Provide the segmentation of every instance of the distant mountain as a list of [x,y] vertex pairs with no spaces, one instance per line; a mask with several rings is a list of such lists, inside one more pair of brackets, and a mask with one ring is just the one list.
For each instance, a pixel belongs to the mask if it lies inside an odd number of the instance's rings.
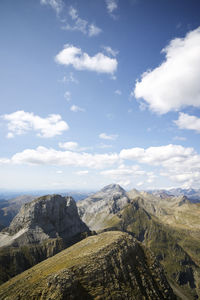
[[106,218],[106,223],[111,216],[116,213],[130,202],[129,198],[127,196],[126,192],[123,188],[116,184],[112,184],[103,188],[103,189],[96,193],[81,201],[77,202],[77,206],[78,208],[79,214],[84,222],[88,225],[91,230],[98,230],[105,227],[104,221]]
[[148,300],[157,299],[166,299],[170,300],[177,299],[167,281],[163,270],[155,258],[150,251],[143,247],[131,236],[125,233],[112,231],[100,234],[100,235],[89,237],[67,249],[37,265],[0,286],[0,299],[50,299],[54,300],[61,299],[81,300],[104,299],[139,300],[144,299]]
[[12,198],[8,200],[1,201],[0,204],[0,223],[5,227],[9,226],[9,225],[12,220],[16,215],[19,211],[21,207],[24,203],[27,203],[33,200],[35,197],[31,195],[22,195],[15,198]]
[[90,234],[88,227],[82,222],[78,214],[76,203],[71,197],[63,197],[59,195],[48,195],[36,199],[31,202],[24,204],[21,208],[19,212],[12,221],[9,227],[4,229],[0,234],[0,272],[1,280],[5,281],[11,276],[15,275],[20,272],[46,258],[58,252],[63,249],[68,245],[80,240],[86,234]]
[[174,189],[164,190],[157,190],[147,191],[150,193],[154,195],[162,195],[160,194],[164,193],[170,196],[185,196],[189,199],[191,203],[196,203],[200,202],[200,189],[191,189],[173,188]]

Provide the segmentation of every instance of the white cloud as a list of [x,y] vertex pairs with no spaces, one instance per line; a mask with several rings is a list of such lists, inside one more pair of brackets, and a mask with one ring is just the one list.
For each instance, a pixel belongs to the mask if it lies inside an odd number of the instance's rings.
[[68,66],[71,65],[77,70],[85,70],[94,71],[100,73],[108,73],[112,74],[116,71],[117,67],[117,60],[113,58],[108,57],[101,53],[98,53],[94,56],[90,56],[86,53],[82,52],[83,51],[79,48],[75,47],[72,45],[65,45],[63,50],[62,50],[56,55],[55,59],[57,63]]
[[78,31],[83,32],[81,33],[86,34],[90,37],[95,36],[101,33],[102,31],[100,28],[93,24],[94,23],[89,24],[88,21],[81,18],[79,16],[77,9],[75,9],[72,5],[69,9],[69,16],[71,17],[72,23],[73,24],[69,24],[69,22],[64,26],[61,28],[65,30]]
[[128,175],[129,176],[144,175],[145,173],[146,172],[142,171],[138,165],[128,166],[126,166],[122,164],[118,168],[104,171],[101,172],[102,175],[107,175],[112,177],[113,178],[123,178],[123,177]]
[[118,8],[117,0],[105,0],[108,12],[111,14]]
[[48,5],[52,7],[56,12],[58,14],[62,11],[63,7],[63,1],[61,0],[40,0],[40,3],[43,5]]
[[102,31],[100,28],[93,24],[90,24],[89,26],[88,33],[89,37],[95,36],[101,33]]
[[65,99],[69,102],[71,99],[71,92],[70,91],[66,91],[64,95]]
[[87,170],[82,170],[84,171],[79,171],[75,173],[80,176],[86,175],[90,172]]
[[174,122],[180,129],[184,129],[193,130],[199,133],[200,133],[200,118],[199,118],[195,116],[189,115],[184,113],[180,113],[179,116],[178,120],[175,120]]
[[61,170],[57,170],[56,173],[58,174],[62,174],[64,172]]
[[140,187],[141,186],[145,183],[141,181],[136,184],[136,185]]
[[99,133],[99,137],[100,139],[111,140],[116,140],[118,137],[118,135],[114,134],[113,135],[109,135],[105,133],[101,133],[100,135]]
[[94,149],[91,147],[79,147],[79,144],[76,142],[71,141],[69,142],[65,142],[63,143],[61,142],[58,144],[60,148],[67,150],[73,151],[74,153],[74,151],[78,152],[82,152]]
[[115,90],[115,94],[120,95],[123,93],[119,90]]
[[[183,183],[188,185],[186,186],[194,186],[199,184],[200,176],[200,155],[192,148],[186,148],[182,146],[178,145],[171,145],[156,147],[150,147],[146,149],[140,148],[125,149],[121,151],[119,155],[121,159],[127,159],[139,162],[140,163],[147,164],[151,166],[155,166],[163,169],[160,173],[161,176],[165,176],[174,182]],[[150,174],[149,175],[150,178],[154,178]]]
[[14,137],[16,135],[21,135],[26,133],[29,131],[33,130],[37,132],[37,136],[47,138],[53,137],[57,135],[61,135],[64,131],[68,130],[69,128],[68,124],[64,121],[62,119],[60,115],[56,114],[52,114],[47,117],[48,118],[43,118],[32,113],[21,111],[17,111],[15,112],[10,114],[6,114],[1,116],[4,120],[8,121],[8,129],[9,131],[7,137],[10,138]]
[[6,158],[0,158],[0,165],[6,164],[10,163],[10,159]]
[[71,150],[71,151],[79,149],[78,148],[78,143],[76,142],[69,142],[61,143],[60,141],[59,146],[59,147],[64,149],[67,150]]
[[71,6],[69,9],[69,14],[73,20],[79,19],[78,18],[78,14],[77,10],[73,7]]
[[90,168],[96,169],[100,169],[105,168],[119,162],[119,158],[116,153],[104,154],[99,154],[81,153],[69,151],[58,151],[54,149],[40,146],[35,149],[27,149],[12,156],[11,162],[15,164],[20,164],[43,165],[51,165],[70,166]]
[[120,152],[120,156],[123,160],[124,159],[136,160],[142,163],[146,163],[152,165],[160,165],[160,164],[164,165],[173,160],[178,162],[182,162],[183,161],[194,152],[194,148],[185,148],[180,145],[176,145],[170,144],[166,146],[154,147],[150,147],[146,149],[140,148],[124,149]]
[[118,55],[119,51],[115,50],[114,50],[109,46],[105,46],[101,47],[106,51],[107,54],[112,56],[115,57]]
[[149,174],[140,168],[140,166],[136,165],[131,165],[133,166],[127,165],[122,164],[117,167],[118,168],[106,170],[101,172],[100,174],[104,176],[105,176],[111,180],[120,184],[124,186],[127,186],[131,184],[131,183],[135,185],[139,178],[140,179],[144,179],[147,181],[151,178],[153,182],[153,175],[151,174]]
[[74,112],[85,112],[85,109],[80,107],[76,105],[72,105],[70,108],[71,111]]
[[200,107],[200,86],[199,82],[200,74],[200,26],[197,29],[190,32],[183,38],[174,38],[162,51],[166,57],[162,64],[155,69],[147,71],[143,74],[141,80],[136,83],[134,91],[134,96],[138,99],[143,98],[148,104],[151,110],[160,114],[164,114],[172,110],[180,110],[181,108],[189,106]]

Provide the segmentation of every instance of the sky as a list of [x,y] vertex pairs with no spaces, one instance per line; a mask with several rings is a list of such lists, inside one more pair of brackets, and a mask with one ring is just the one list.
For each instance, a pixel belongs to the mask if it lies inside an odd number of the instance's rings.
[[200,0],[32,0],[0,0],[0,189],[14,190],[57,190],[61,189],[78,190],[97,190],[108,184],[116,183],[128,190],[135,188],[140,190],[178,187],[187,188],[199,188],[200,175]]

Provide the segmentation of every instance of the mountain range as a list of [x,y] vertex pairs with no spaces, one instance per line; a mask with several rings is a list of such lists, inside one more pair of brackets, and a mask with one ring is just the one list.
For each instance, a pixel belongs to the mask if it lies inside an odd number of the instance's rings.
[[[111,184],[100,191],[90,195],[84,199],[76,202],[70,197],[65,197],[58,195],[48,195],[33,199],[21,199],[26,202],[15,216],[7,228],[3,229],[0,234],[0,281],[6,283],[0,286],[0,297],[7,297],[6,299],[23,299],[161,299],[198,299],[200,295],[200,203],[193,203],[184,195],[173,196],[167,191],[153,191],[149,192],[134,190],[127,192],[117,184]],[[12,205],[17,205],[15,200]]]

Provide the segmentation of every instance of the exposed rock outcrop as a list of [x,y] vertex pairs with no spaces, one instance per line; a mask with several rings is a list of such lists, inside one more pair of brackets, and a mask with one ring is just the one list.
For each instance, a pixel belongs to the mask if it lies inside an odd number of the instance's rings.
[[105,187],[100,191],[98,193],[94,194],[87,198],[77,203],[79,214],[83,221],[88,225],[91,230],[99,230],[105,227],[104,221],[106,218],[106,221],[119,211],[129,203],[130,201],[126,194],[125,190],[117,184],[112,184]]
[[63,197],[59,195],[48,195],[36,199],[29,203],[24,204],[19,212],[13,220],[8,228],[3,231],[0,235],[0,246],[6,246],[10,245],[17,246],[39,243],[50,238],[56,238],[61,237],[66,241],[78,234],[82,232],[88,231],[88,227],[83,223],[79,217],[75,201],[70,197]]
[[99,235],[90,237],[78,243],[30,269],[23,273],[15,277],[0,287],[0,298],[9,300],[22,299],[38,299],[42,300],[47,299],[55,300],[74,299],[82,299],[86,300],[93,299],[114,299],[139,299],[137,300],[146,299],[176,299],[176,298],[166,279],[162,268],[152,254],[144,248],[131,236],[125,233],[119,232],[107,232]]
[[36,199],[29,203],[24,204],[21,209],[8,228],[4,229],[0,234],[0,282],[7,280],[11,277],[41,261],[51,256],[87,236],[90,232],[88,228],[79,217],[75,201],[70,197],[63,197],[59,195],[48,195]]

